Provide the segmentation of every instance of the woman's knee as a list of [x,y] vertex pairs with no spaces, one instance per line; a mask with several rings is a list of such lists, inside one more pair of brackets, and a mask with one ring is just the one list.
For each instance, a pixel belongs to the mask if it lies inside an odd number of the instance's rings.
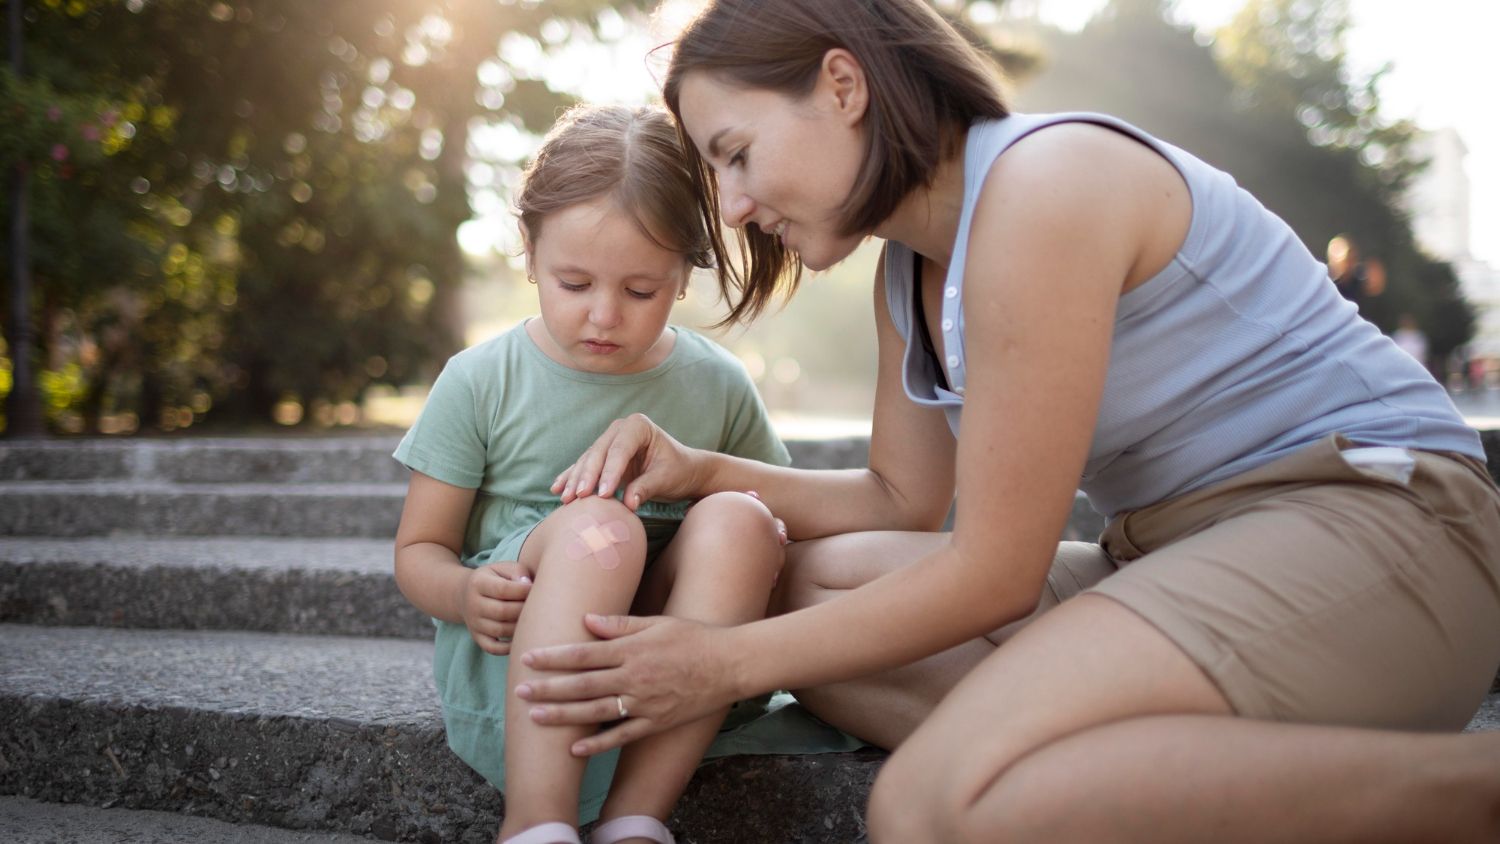
[[866,820],[872,842],[927,841],[956,841],[960,839],[962,806],[956,795],[956,786],[942,769],[930,769],[920,763],[904,744],[887,761],[879,773],[871,790]]

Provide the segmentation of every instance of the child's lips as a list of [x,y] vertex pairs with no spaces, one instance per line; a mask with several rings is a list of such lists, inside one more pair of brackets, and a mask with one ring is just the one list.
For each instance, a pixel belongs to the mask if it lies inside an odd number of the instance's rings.
[[618,344],[605,341],[593,340],[584,340],[583,345],[590,351],[597,354],[609,354],[621,348]]

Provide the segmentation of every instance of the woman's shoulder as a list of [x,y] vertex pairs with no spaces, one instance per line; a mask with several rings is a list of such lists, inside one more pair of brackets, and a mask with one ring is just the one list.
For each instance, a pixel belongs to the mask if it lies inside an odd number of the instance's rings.
[[1022,217],[1063,219],[1078,216],[1080,226],[1124,201],[1139,197],[1141,189],[1163,177],[1160,157],[1142,145],[1104,127],[1085,123],[1059,123],[1046,126],[1015,140],[987,166],[975,173],[965,201],[977,211],[1010,209],[1006,220],[1018,212]]

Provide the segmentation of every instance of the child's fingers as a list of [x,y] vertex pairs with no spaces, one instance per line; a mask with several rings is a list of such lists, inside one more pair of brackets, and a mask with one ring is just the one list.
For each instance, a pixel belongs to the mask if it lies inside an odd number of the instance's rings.
[[529,571],[517,561],[503,561],[496,563],[489,564],[486,568],[492,569],[508,582],[529,584],[531,580]]
[[504,656],[510,653],[511,645],[510,636],[492,636],[471,628],[471,638],[482,651],[494,655]]
[[512,580],[493,572],[486,572],[484,576],[476,578],[474,588],[481,601],[516,602],[524,601],[529,594],[531,583],[529,578]]
[[503,600],[491,598],[481,598],[475,606],[476,611],[474,614],[478,620],[488,622],[512,624],[517,621],[524,605],[521,600]]

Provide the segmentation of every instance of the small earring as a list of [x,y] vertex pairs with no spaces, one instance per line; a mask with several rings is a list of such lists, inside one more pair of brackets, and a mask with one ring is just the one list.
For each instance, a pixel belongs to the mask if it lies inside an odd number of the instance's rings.
[[533,285],[537,284],[537,279],[528,273],[527,278],[528,283]]
[[676,299],[680,301],[686,299],[688,291],[685,289],[677,294]]

